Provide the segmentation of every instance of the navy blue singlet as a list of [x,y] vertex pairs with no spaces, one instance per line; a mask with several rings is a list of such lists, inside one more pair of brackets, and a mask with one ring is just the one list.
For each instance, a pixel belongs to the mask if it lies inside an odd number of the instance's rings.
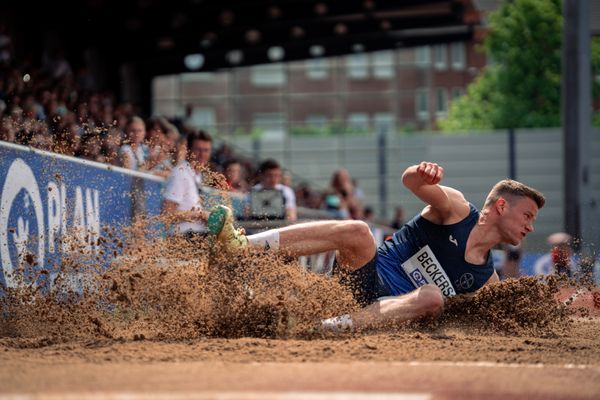
[[468,262],[464,259],[467,240],[471,231],[479,219],[479,213],[475,206],[470,203],[470,211],[467,217],[458,223],[447,225],[440,225],[432,223],[419,214],[409,221],[388,240],[379,247],[377,253],[377,273],[390,290],[392,295],[404,294],[426,284],[432,283],[437,285],[446,297],[462,293],[472,292],[483,286],[491,276],[494,270],[490,251],[485,265],[475,265]]

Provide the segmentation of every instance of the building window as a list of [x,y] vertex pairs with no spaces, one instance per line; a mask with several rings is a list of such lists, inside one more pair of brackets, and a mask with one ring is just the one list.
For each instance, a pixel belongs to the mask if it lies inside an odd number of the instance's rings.
[[388,79],[393,77],[394,73],[393,51],[380,51],[372,54],[372,62],[373,76],[377,78],[384,79]]
[[308,79],[315,80],[319,80],[326,79],[329,73],[328,68],[328,63],[326,59],[313,59],[305,61],[305,65],[306,75]]
[[368,131],[369,127],[369,115],[366,113],[349,113],[347,121],[347,125],[348,130],[356,132],[357,131],[361,132]]
[[375,113],[373,118],[374,126],[376,133],[383,131],[390,133],[394,131],[395,125],[395,118],[393,114],[388,112],[378,112],[380,113]]
[[305,122],[307,126],[318,128],[324,128],[326,127],[328,123],[328,117],[322,114],[309,114],[306,118]]
[[419,67],[427,67],[431,64],[430,47],[428,46],[423,46],[421,47],[417,47],[415,50],[415,65]]
[[429,119],[429,90],[425,88],[420,88],[415,90],[415,104],[417,116],[418,120],[425,120]]
[[454,87],[452,90],[452,100],[453,100],[464,95],[464,88],[460,87]]
[[274,64],[262,65],[251,67],[251,81],[253,85],[258,86],[266,86],[270,87],[275,86],[283,86],[286,82],[286,77],[285,72],[284,65],[280,63],[276,63]]
[[204,129],[208,130],[216,127],[216,123],[215,112],[213,108],[207,107],[202,107],[194,106],[190,117],[187,123],[194,128],[200,129]]
[[447,115],[448,105],[448,92],[446,88],[436,88],[436,117],[443,117]]
[[447,68],[447,46],[445,45],[438,45],[434,46],[434,67],[439,70],[443,70]]
[[216,79],[216,74],[207,72],[200,73],[196,72],[198,73],[183,73],[179,76],[181,76],[181,81],[184,82],[207,82],[212,81]]
[[267,113],[255,113],[253,116],[253,129],[259,129],[262,133],[262,137],[268,139],[280,139],[285,137],[286,131],[286,122],[284,114],[276,112],[271,113],[265,112]]
[[352,79],[367,79],[369,75],[369,58],[367,54],[355,54],[346,57],[346,66],[348,77]]
[[465,42],[455,42],[457,43],[452,43],[451,48],[451,64],[453,69],[458,70],[463,70],[465,67]]

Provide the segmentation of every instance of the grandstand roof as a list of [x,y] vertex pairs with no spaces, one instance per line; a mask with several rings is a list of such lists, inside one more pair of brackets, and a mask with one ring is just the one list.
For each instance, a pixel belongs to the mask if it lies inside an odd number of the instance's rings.
[[25,2],[3,2],[0,11],[8,14],[29,42],[40,39],[40,33],[54,32],[73,54],[87,48],[98,48],[103,55],[110,55],[110,63],[117,66],[130,61],[142,64],[146,76],[189,71],[209,71],[218,69],[276,62],[445,42],[470,38],[481,19],[471,0],[187,0],[183,1],[161,0],[83,0],[76,2],[58,0],[33,4]]

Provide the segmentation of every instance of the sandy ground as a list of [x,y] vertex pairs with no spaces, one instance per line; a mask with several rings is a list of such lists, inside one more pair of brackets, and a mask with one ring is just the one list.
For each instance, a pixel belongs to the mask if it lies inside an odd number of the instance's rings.
[[244,338],[236,339],[202,339],[180,342],[92,340],[80,342],[54,343],[47,339],[0,339],[0,394],[5,398],[19,394],[24,398],[102,398],[138,395],[130,398],[186,398],[289,398],[291,392],[302,398],[331,398],[341,394],[343,398],[370,398],[369,393],[377,398],[393,393],[410,393],[428,396],[422,398],[504,398],[508,396],[519,398],[600,398],[600,318],[577,318],[570,333],[545,337],[532,337],[474,333],[460,328],[449,328],[427,331],[406,328],[397,332],[323,339],[297,340]]
[[[124,257],[114,261],[109,271],[93,271],[80,287],[86,290],[82,296],[70,290],[71,280],[96,264],[63,258],[61,275],[39,270],[40,278],[52,279],[53,291],[42,293],[26,279],[18,288],[7,290],[0,307],[0,399],[365,399],[477,399],[481,398],[600,399],[600,292],[596,289],[559,288],[555,279],[522,278],[484,287],[472,296],[457,296],[447,301],[444,313],[437,319],[372,333],[328,335],[314,332],[314,324],[323,318],[348,312],[356,306],[348,289],[332,278],[315,275],[271,252],[254,251],[223,258],[206,243],[167,243],[160,241],[138,244]],[[588,310],[573,315],[568,308]]]

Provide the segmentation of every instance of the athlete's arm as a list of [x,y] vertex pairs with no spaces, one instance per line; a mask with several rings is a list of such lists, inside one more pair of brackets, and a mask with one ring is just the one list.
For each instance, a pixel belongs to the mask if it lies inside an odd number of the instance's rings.
[[407,168],[403,174],[402,181],[404,185],[429,206],[424,209],[423,215],[433,222],[441,224],[458,222],[467,215],[469,211],[469,207],[468,203],[461,192],[452,188],[440,185],[444,175],[444,168],[435,163],[423,161],[419,164]]

